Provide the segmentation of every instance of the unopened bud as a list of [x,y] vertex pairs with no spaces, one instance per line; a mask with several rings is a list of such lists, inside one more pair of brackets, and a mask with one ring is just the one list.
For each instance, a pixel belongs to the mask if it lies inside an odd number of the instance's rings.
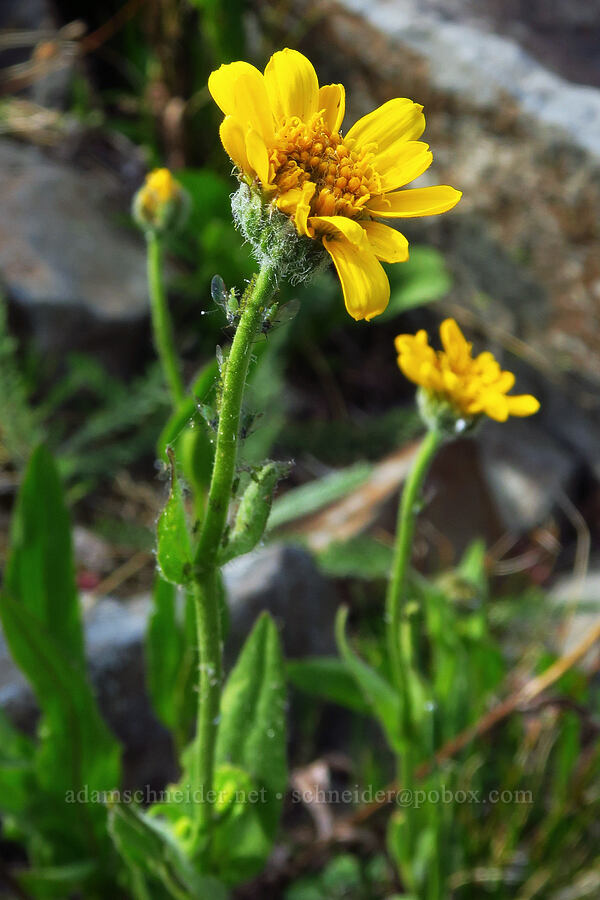
[[189,211],[189,196],[180,183],[176,180],[167,168],[159,168],[149,173],[144,183],[134,196],[132,208],[133,217],[140,228],[146,232],[163,233],[168,230],[175,230],[184,224]]

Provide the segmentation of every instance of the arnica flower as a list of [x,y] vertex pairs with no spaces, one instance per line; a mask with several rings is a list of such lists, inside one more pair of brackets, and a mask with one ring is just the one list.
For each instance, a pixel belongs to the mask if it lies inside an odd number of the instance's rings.
[[272,55],[263,74],[250,64],[241,61],[224,65],[210,75],[208,85],[212,96],[225,115],[219,132],[224,148],[246,180],[258,186],[266,201],[291,219],[298,234],[321,242],[335,264],[343,289],[347,311],[356,319],[369,319],[386,309],[390,292],[389,283],[380,261],[394,263],[408,260],[408,241],[402,234],[380,221],[439,214],[453,208],[462,194],[448,185],[398,190],[422,174],[433,161],[428,145],[418,140],[425,128],[423,107],[406,98],[392,99],[356,122],[344,136],[340,130],[345,112],[345,92],[342,84],[319,85],[312,63],[300,53],[287,48]]
[[398,365],[407,378],[421,386],[425,393],[429,412],[441,407],[451,408],[455,419],[473,420],[483,414],[499,422],[505,422],[509,416],[525,417],[537,412],[540,405],[537,399],[531,395],[508,395],[515,382],[514,373],[503,371],[491,352],[482,352],[477,357],[472,357],[472,344],[466,340],[455,320],[450,318],[441,323],[440,334],[443,350],[437,351],[430,346],[427,333],[422,329],[415,335],[402,334],[396,337],[395,344],[398,355]]
[[169,228],[180,225],[188,209],[188,198],[182,186],[173,176],[168,168],[160,168],[154,170],[147,175],[144,183],[135,195],[133,203],[133,214],[138,225],[145,230],[163,231]]

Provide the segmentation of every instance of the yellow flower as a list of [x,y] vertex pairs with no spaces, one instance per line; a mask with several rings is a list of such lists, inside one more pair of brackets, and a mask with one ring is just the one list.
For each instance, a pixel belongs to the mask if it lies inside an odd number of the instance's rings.
[[397,190],[421,175],[433,161],[428,145],[418,140],[426,126],[421,106],[406,98],[394,99],[357,121],[343,137],[340,130],[345,111],[345,94],[343,84],[319,86],[316,73],[309,60],[297,51],[286,49],[273,54],[263,73],[244,61],[224,65],[210,75],[208,87],[225,116],[219,132],[225,150],[246,179],[258,182],[265,197],[294,222],[297,233],[321,241],[333,260],[341,281],[347,310],[356,319],[369,319],[386,309],[390,292],[388,280],[380,262],[402,262],[408,259],[408,240],[399,232],[378,220],[439,214],[453,208],[462,194],[450,186]]
[[472,344],[467,342],[455,320],[448,318],[441,324],[440,331],[443,350],[437,352],[429,345],[427,333],[422,329],[415,335],[398,335],[395,340],[399,366],[407,378],[424,388],[427,394],[438,400],[447,402],[455,411],[458,417],[472,418],[484,414],[497,421],[504,422],[510,416],[528,416],[537,412],[540,405],[537,399],[531,395],[507,396],[516,381],[512,372],[502,370],[491,352],[483,352],[473,359]]
[[144,184],[139,192],[141,207],[150,219],[156,216],[159,209],[179,197],[181,187],[168,168],[160,168],[154,170],[147,175]]

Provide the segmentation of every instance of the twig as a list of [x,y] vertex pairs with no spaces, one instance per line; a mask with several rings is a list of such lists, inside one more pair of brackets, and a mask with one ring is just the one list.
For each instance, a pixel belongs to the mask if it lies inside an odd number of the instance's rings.
[[106,595],[110,593],[134,575],[138,573],[148,562],[151,558],[149,552],[141,550],[136,553],[97,585],[90,593],[95,598]]

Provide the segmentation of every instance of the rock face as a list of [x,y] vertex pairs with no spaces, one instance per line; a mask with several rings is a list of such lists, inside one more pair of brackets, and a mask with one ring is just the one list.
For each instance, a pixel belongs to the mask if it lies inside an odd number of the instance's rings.
[[134,356],[137,343],[144,337],[144,324],[148,310],[144,249],[141,241],[111,221],[105,198],[117,189],[108,174],[97,172],[81,172],[48,158],[37,149],[3,140],[0,147],[0,283],[28,327],[41,351],[56,354],[69,350],[94,350],[104,354],[108,363],[122,356]]
[[[155,718],[145,688],[144,645],[147,621],[151,606],[150,598],[144,596],[123,603],[104,597],[87,611],[85,617],[86,650],[90,674],[103,715],[124,746],[125,787],[149,784],[153,789],[176,776],[170,736]],[[271,545],[253,554],[235,561],[226,567],[225,574],[231,612],[231,630],[227,642],[227,654],[230,666],[259,613],[267,609],[280,624],[287,655],[296,656],[333,652],[333,623],[336,599],[317,570],[309,554],[299,548]],[[33,731],[37,717],[36,702],[31,690],[13,663],[0,632],[0,706],[17,726],[29,732]]]
[[337,599],[332,593],[331,588],[317,570],[311,556],[300,547],[272,544],[254,553],[235,559],[224,568],[225,585],[228,593],[231,618],[231,630],[226,649],[231,659],[235,657],[259,614],[266,608],[280,624],[285,654],[290,658],[334,652],[334,622]]

